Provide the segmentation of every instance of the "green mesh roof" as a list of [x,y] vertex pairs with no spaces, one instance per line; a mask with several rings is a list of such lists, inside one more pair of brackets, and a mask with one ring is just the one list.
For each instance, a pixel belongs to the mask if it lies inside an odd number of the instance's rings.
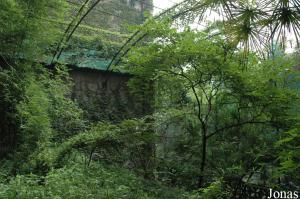
[[[62,52],[62,53],[58,61],[61,63],[74,65],[74,66],[82,68],[88,68],[102,70],[106,70],[108,65],[111,61],[111,59],[107,58],[103,58],[102,53],[101,51],[93,50],[83,50],[77,51],[79,50],[74,50],[72,51],[68,51]],[[46,63],[50,63],[52,58],[50,56],[46,58]]]
[[99,57],[99,55],[100,51],[92,50],[88,50],[90,51],[83,51],[63,52],[61,56],[59,61],[63,63],[70,64],[74,65],[78,67],[82,67],[95,69],[102,70],[106,70],[109,63],[110,63],[111,59],[103,58]]
[[95,69],[102,70],[106,70],[109,63],[110,63],[111,59],[109,59],[101,57],[102,52],[101,51],[91,50],[83,50],[79,51],[69,51],[63,52],[60,58],[60,60],[61,62],[74,65],[78,67],[82,67]]

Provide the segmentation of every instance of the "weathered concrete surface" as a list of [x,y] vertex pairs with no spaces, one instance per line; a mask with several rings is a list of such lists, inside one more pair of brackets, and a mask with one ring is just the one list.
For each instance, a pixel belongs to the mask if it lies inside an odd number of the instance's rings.
[[73,91],[72,98],[75,99],[86,112],[86,114],[90,120],[95,121],[119,121],[125,119],[137,117],[144,115],[144,113],[137,109],[136,103],[134,103],[134,98],[130,93],[127,84],[131,76],[127,74],[108,72],[86,68],[77,68],[70,71],[70,75],[74,81],[74,87]]

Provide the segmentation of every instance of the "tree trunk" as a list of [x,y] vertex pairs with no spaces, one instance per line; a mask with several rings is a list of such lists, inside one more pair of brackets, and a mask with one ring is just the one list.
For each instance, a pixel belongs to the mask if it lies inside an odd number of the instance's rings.
[[201,154],[202,154],[201,160],[200,171],[200,175],[198,179],[198,188],[201,188],[203,186],[204,180],[204,175],[206,164],[207,142],[207,137],[206,128],[203,128],[202,139],[202,150]]

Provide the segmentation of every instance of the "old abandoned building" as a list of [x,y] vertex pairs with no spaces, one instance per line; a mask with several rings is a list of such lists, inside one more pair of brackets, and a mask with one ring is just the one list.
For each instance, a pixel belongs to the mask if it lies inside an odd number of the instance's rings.
[[[86,112],[89,119],[93,121],[100,121],[104,120],[113,121],[119,121],[127,118],[138,117],[144,114],[145,110],[138,108],[133,96],[130,94],[127,83],[132,75],[120,72],[110,72],[105,70],[112,57],[128,37],[128,32],[127,27],[124,27],[124,22],[123,18],[130,18],[131,20],[125,22],[129,24],[134,25],[144,23],[144,12],[152,12],[153,6],[153,0],[104,0],[96,6],[96,8],[89,14],[84,22],[84,25],[96,27],[101,27],[98,32],[93,29],[84,29],[84,26],[77,31],[82,37],[75,36],[68,49],[63,52],[61,57],[61,61],[72,66],[70,72],[70,74],[74,81],[74,88],[72,97],[77,100],[80,105]],[[91,38],[83,44],[82,40],[87,36]]]

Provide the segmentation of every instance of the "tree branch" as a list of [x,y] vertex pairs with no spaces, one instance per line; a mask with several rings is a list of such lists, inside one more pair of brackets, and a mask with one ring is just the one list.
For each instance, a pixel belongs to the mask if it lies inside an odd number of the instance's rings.
[[250,120],[252,121],[246,121],[235,124],[234,124],[220,128],[216,130],[214,131],[216,132],[214,132],[209,135],[207,135],[207,138],[209,138],[217,134],[218,134],[218,133],[231,128],[242,126],[248,124],[266,124],[270,122],[268,121],[256,121]]

